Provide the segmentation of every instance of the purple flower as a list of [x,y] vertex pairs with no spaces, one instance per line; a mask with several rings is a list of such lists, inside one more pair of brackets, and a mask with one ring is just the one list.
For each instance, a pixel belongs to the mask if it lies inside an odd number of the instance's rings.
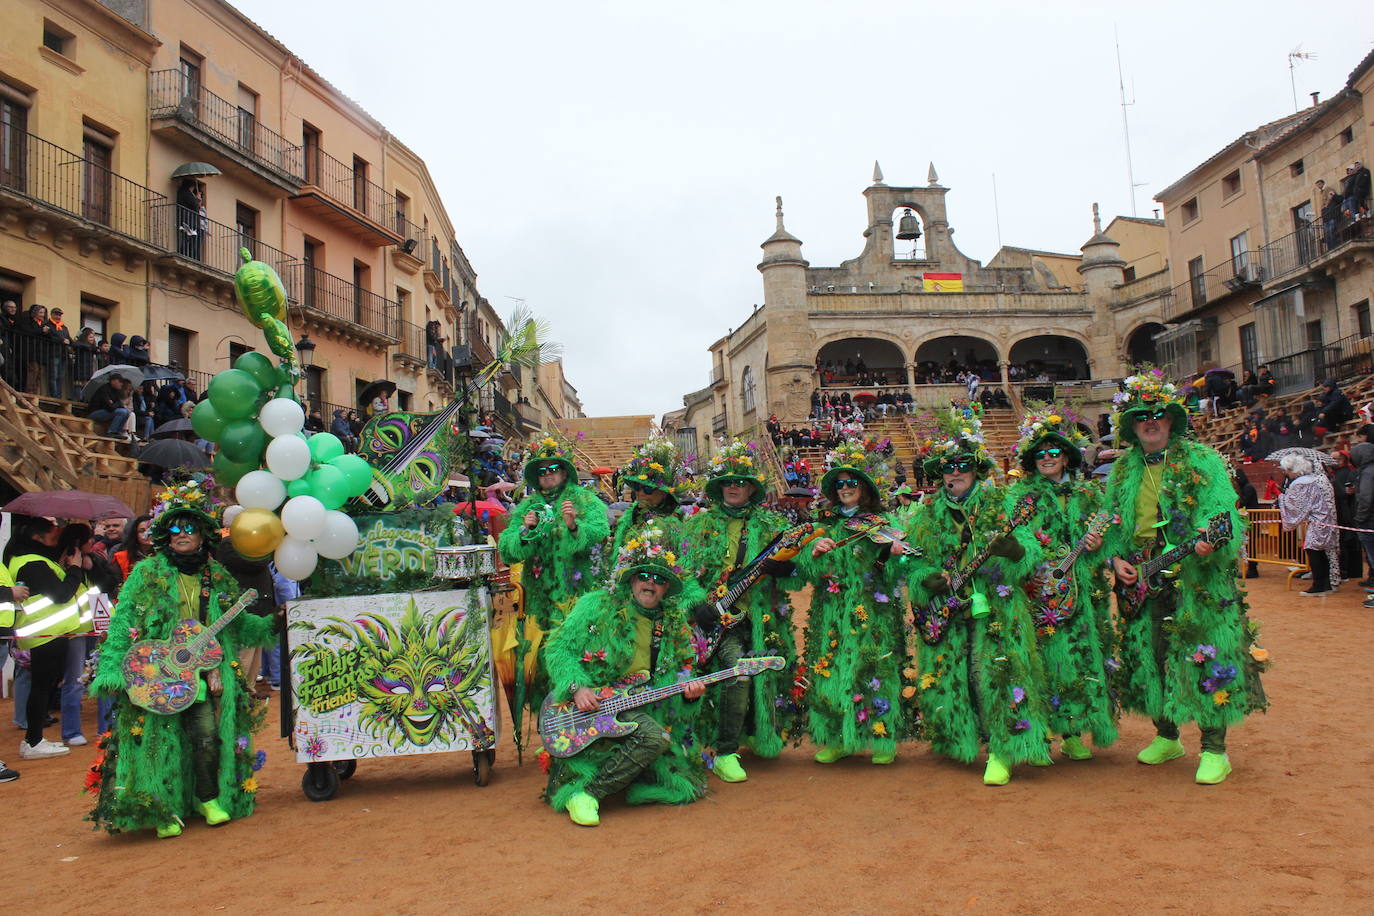
[[580,581],[582,578],[582,571],[575,571],[572,577],[574,581]]
[[879,591],[874,591],[873,596],[876,603],[888,603],[890,599],[888,595]]
[[254,761],[252,765],[252,771],[255,772],[262,769],[265,764],[267,756],[265,750],[259,749],[256,753]]
[[1029,730],[1031,726],[1029,721],[1025,719],[1021,719],[1016,721],[1013,726],[1014,730],[1020,732]]
[[1216,650],[1215,646],[1205,644],[1201,644],[1196,647],[1196,652],[1201,654],[1208,659],[1214,659],[1216,656]]
[[889,712],[891,705],[889,701],[880,697],[873,700],[873,707],[877,716],[884,716]]
[[1118,659],[1110,658],[1105,661],[1104,666],[1108,672],[1115,672],[1120,669],[1121,665]]
[[872,677],[868,683],[869,689],[874,691],[878,690],[881,686],[881,681],[876,677]]
[[1006,598],[1010,596],[1013,590],[1007,584],[1000,584],[996,586],[996,593],[999,597]]
[[1025,698],[1026,692],[1022,686],[1013,686],[1012,691],[1013,704],[1020,704]]
[[1216,681],[1212,678],[1205,678],[1201,683],[1201,688],[1207,693],[1214,693],[1218,686]]
[[1219,663],[1213,663],[1211,671],[1214,678],[1216,678],[1219,684],[1223,684],[1228,683],[1235,678],[1237,671],[1236,666],[1223,665]]
[[249,738],[245,735],[239,735],[236,740],[236,747],[238,751],[242,752],[247,749],[249,742]]
[[1051,706],[1056,710],[1060,709],[1061,701],[1058,695],[1052,695],[1049,701]]

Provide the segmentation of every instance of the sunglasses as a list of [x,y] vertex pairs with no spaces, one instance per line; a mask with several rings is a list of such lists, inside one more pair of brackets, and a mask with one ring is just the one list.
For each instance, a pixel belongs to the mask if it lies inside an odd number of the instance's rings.
[[859,488],[861,483],[857,480],[848,478],[845,478],[835,481],[835,488],[838,490],[842,489]]
[[197,529],[194,525],[178,524],[173,524],[168,526],[169,533],[173,535],[184,534],[194,534],[198,533]]
[[1058,447],[1051,447],[1037,450],[1034,454],[1035,460],[1042,460],[1048,458],[1055,458],[1059,457],[1063,454],[1063,450]]
[[1163,408],[1157,408],[1152,411],[1142,413],[1138,415],[1136,422],[1143,422],[1151,420],[1159,420],[1164,419],[1167,415],[1167,409]]
[[562,470],[562,466],[558,464],[550,464],[536,468],[537,473],[542,476],[556,473]]
[[974,466],[974,462],[969,459],[959,459],[961,460],[945,462],[941,466],[941,473],[960,473],[972,470]]
[[658,585],[664,585],[668,584],[668,578],[661,574],[649,572],[638,572],[635,576],[636,581],[640,582],[651,583]]

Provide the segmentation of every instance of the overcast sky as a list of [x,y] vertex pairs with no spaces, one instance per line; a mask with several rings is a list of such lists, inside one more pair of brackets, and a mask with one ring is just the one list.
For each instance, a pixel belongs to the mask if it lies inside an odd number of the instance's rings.
[[238,0],[238,6],[425,158],[484,294],[504,316],[523,297],[564,345],[567,374],[591,415],[663,414],[708,380],[708,345],[742,321],[762,298],[758,244],[773,231],[773,197],[783,195],[789,227],[813,266],[835,265],[861,251],[866,220],[862,193],[877,158],[890,185],[923,185],[932,159],[949,194],[949,219],[961,251],[986,263],[999,247],[991,177],[995,173],[1003,244],[1075,252],[1091,233],[1091,202],[1100,201],[1104,215],[1131,214],[1113,33],[1119,31],[1129,108],[1138,216],[1152,216],[1153,195],[1247,129],[1294,111],[1287,54],[1298,46],[1318,57],[1296,66],[1298,101],[1337,91],[1374,41],[1366,2],[1248,2],[1056,3],[751,0],[385,4],[347,0]]

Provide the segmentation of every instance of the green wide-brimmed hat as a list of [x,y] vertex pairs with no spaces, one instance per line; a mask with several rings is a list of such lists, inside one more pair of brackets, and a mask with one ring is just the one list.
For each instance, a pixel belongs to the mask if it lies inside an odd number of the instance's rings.
[[750,502],[757,504],[763,501],[767,482],[755,449],[752,445],[735,438],[712,457],[709,470],[710,476],[704,488],[708,498],[717,501],[722,500],[721,487],[728,482],[751,483],[756,486]]
[[667,536],[661,527],[651,524],[631,536],[622,547],[616,559],[612,580],[614,584],[622,586],[627,585],[631,576],[640,572],[656,573],[665,577],[669,583],[665,599],[674,597],[681,591],[684,572],[668,542]]
[[184,483],[169,486],[155,496],[150,531],[151,539],[155,546],[161,549],[167,548],[170,541],[170,525],[177,520],[189,521],[197,527],[208,545],[213,546],[220,541],[220,503],[212,496],[211,487],[204,479],[193,479]]
[[1149,366],[1139,366],[1133,374],[1122,381],[1120,391],[1112,398],[1115,408],[1114,425],[1117,443],[1139,444],[1134,427],[1138,420],[1155,411],[1163,410],[1171,419],[1170,439],[1187,436],[1191,431],[1185,399],[1186,394],[1173,383],[1166,380],[1162,370]]
[[847,473],[863,482],[869,489],[871,498],[880,501],[888,485],[886,466],[877,452],[867,450],[861,440],[849,437],[826,455],[827,469],[820,482],[819,491],[833,503],[838,504],[836,482],[841,473]]
[[1065,450],[1065,456],[1071,469],[1079,469],[1083,460],[1083,450],[1091,444],[1091,439],[1081,430],[1082,418],[1070,408],[1058,408],[1048,404],[1027,404],[1027,413],[1019,428],[1020,437],[1015,452],[1019,465],[1027,472],[1035,472],[1034,452],[1047,445],[1057,445]]
[[678,480],[681,464],[677,447],[671,440],[660,434],[654,434],[636,450],[633,456],[620,470],[621,485],[633,483],[642,488],[650,488],[664,492],[675,505],[678,501]]
[[981,425],[982,406],[976,401],[969,406],[944,408],[934,414],[935,435],[925,441],[922,453],[925,457],[923,467],[927,475],[938,478],[942,473],[941,467],[947,462],[965,457],[972,459],[976,478],[982,479],[995,467],[992,457],[987,448]]
[[572,460],[572,450],[570,445],[562,441],[549,431],[542,439],[532,446],[523,468],[523,478],[528,486],[535,491],[539,489],[538,475],[535,468],[551,463],[559,464],[565,472],[567,481],[576,482],[577,472]]

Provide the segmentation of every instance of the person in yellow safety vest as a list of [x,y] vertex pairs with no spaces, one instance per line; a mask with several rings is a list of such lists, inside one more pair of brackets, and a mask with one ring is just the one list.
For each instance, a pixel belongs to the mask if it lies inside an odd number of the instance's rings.
[[[29,591],[26,587],[15,584],[6,567],[0,564],[0,672],[4,669],[9,653],[9,648],[12,637],[12,629],[16,616],[16,606],[29,598]],[[19,778],[19,773],[6,765],[4,761],[0,759],[0,783],[12,781]]]
[[66,640],[57,637],[90,632],[93,620],[93,609],[85,582],[85,572],[79,547],[62,555],[57,546],[61,530],[51,521],[44,518],[26,519],[19,534],[10,545],[8,571],[13,580],[28,587],[32,595],[17,615],[15,630],[17,647],[30,651],[30,691],[26,706],[26,734],[20,745],[20,759],[39,759],[67,754],[70,750],[64,743],[45,740],[43,733],[50,693],[64,675],[69,647]]

